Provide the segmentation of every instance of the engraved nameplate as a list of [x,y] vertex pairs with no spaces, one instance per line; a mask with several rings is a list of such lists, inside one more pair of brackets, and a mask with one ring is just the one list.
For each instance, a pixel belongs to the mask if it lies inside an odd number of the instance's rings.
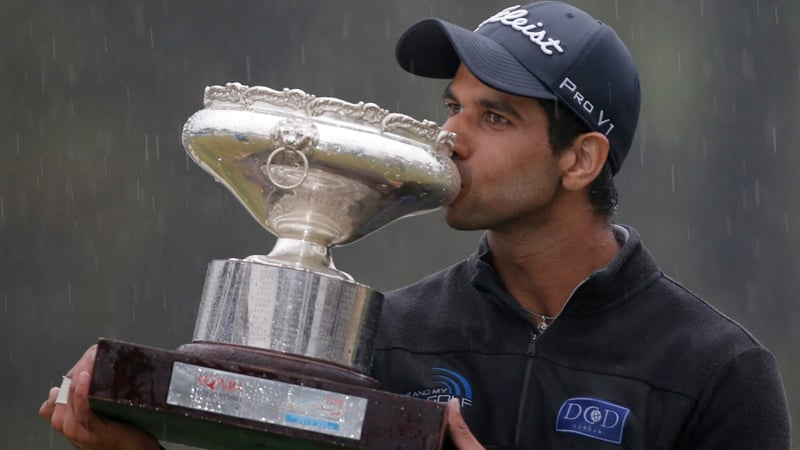
[[367,405],[367,399],[348,395],[193,365],[175,361],[173,365],[167,400],[168,404],[187,408],[273,424],[356,440],[360,439]]

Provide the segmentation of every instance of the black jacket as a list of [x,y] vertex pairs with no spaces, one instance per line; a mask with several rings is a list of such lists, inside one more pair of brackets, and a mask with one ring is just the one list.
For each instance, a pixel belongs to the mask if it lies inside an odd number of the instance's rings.
[[454,396],[460,398],[465,419],[478,439],[489,448],[544,449],[790,449],[789,424],[787,400],[773,356],[742,327],[662,273],[632,228],[615,227],[617,238],[625,244],[609,266],[593,274],[577,288],[560,315],[544,333],[539,334],[530,319],[502,285],[491,265],[485,238],[474,256],[405,288],[387,294],[382,314],[372,374],[390,391],[443,402]]

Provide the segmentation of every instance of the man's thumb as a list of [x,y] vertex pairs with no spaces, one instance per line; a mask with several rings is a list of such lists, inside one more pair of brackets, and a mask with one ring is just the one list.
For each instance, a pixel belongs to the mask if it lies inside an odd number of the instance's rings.
[[483,449],[483,447],[472,434],[461,413],[460,399],[454,398],[449,401],[447,408],[447,419],[449,434],[454,445],[461,450],[474,450]]

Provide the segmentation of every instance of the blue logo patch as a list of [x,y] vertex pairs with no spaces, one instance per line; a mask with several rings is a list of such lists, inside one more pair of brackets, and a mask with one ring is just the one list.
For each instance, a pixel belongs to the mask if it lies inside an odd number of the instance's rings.
[[628,408],[598,399],[580,397],[568,399],[561,405],[557,418],[556,431],[579,434],[591,438],[616,444],[621,444],[624,426],[630,412]]
[[470,383],[462,375],[450,370],[442,368],[432,368],[433,375],[432,378],[439,384],[446,387],[451,394],[456,397],[462,397],[471,400],[472,398],[472,391]]
[[460,398],[461,406],[463,407],[472,405],[473,397],[473,392],[470,382],[462,375],[452,370],[438,367],[431,369],[431,380],[436,386],[421,388],[406,392],[406,395],[417,398],[420,398],[441,403],[446,403],[455,398]]

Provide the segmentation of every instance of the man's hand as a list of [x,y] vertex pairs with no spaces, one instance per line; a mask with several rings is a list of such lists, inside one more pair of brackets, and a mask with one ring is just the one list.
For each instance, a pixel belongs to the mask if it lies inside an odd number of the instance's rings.
[[96,346],[91,346],[66,376],[72,379],[66,404],[56,403],[60,388],[54,387],[50,390],[49,397],[39,409],[39,414],[58,432],[64,435],[77,450],[156,450],[160,448],[157,440],[147,433],[137,428],[98,416],[90,410],[88,398],[89,386],[96,353]]
[[454,398],[449,401],[447,408],[447,425],[449,435],[454,445],[460,450],[483,450],[484,448],[477,440],[471,432],[461,413],[460,404],[460,399]]

